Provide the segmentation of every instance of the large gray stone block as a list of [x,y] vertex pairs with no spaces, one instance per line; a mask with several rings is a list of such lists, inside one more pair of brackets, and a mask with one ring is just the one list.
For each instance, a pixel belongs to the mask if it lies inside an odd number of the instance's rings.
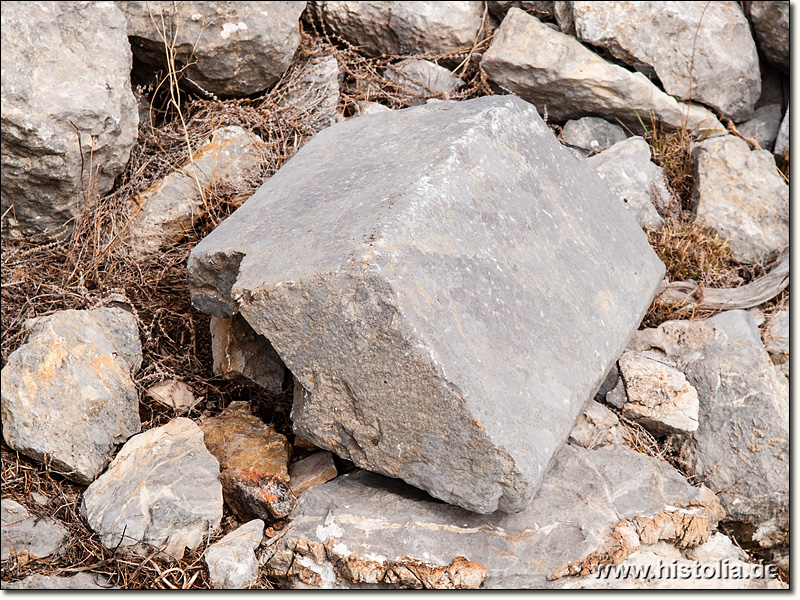
[[641,320],[665,271],[636,223],[590,167],[561,145],[530,105],[515,97],[494,96],[456,103],[439,103],[352,119],[321,132],[227,220],[193,250],[187,267],[194,306],[219,317],[240,312],[255,330],[269,339],[299,382],[292,414],[297,434],[368,469],[401,478],[439,498],[478,512],[523,510],[534,495],[551,460]]

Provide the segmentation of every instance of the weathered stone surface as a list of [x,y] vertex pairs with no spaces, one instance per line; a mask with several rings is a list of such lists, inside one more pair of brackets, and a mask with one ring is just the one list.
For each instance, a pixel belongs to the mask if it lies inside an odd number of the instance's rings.
[[729,557],[700,561],[685,558],[689,551],[684,552],[665,542],[645,546],[608,571],[585,577],[562,581],[561,589],[615,589],[677,590],[718,589],[734,590],[743,589],[785,589],[787,585],[777,579],[775,573],[770,571],[763,565],[749,563],[747,557],[733,558]]
[[164,1],[124,1],[116,3],[125,15],[133,53],[139,60],[155,69],[166,69],[166,57],[161,28],[167,28],[167,40],[173,45],[176,67],[183,70],[184,80],[203,91],[221,95],[244,96],[262,91],[273,85],[288,67],[300,42],[299,19],[307,2],[183,2],[176,4]]
[[721,136],[694,144],[692,152],[695,186],[694,195],[699,220],[726,239],[736,259],[747,263],[777,255],[789,242],[789,187],[775,167],[775,161],[768,151],[751,151],[747,143],[735,136]]
[[29,320],[26,325],[30,332],[27,342],[10,355],[2,373],[2,411],[3,436],[10,447],[39,461],[48,460],[51,467],[77,483],[88,484],[99,474],[115,448],[141,429],[138,410],[138,396],[131,376],[141,361],[141,347],[136,316],[120,308],[100,308],[86,311],[68,310]]
[[563,127],[562,136],[565,143],[573,147],[581,149],[587,152],[598,152],[624,140],[628,137],[623,128],[598,117],[584,117],[579,119],[568,121]]
[[309,59],[294,73],[288,86],[285,95],[279,102],[280,109],[287,110],[301,111],[304,116],[305,126],[312,126],[314,130],[318,131],[334,123],[338,115],[339,85],[340,73],[337,60],[334,56],[324,56]]
[[742,340],[731,341],[713,320],[696,322],[673,321],[662,324],[658,329],[636,332],[630,346],[641,349],[648,347],[675,356],[689,383],[697,390],[700,403],[698,431],[682,438],[680,454],[688,472],[716,491],[727,513],[726,519],[740,543],[769,547],[785,545],[788,539],[789,461],[789,393],[787,380],[775,370],[764,349]]
[[259,519],[269,522],[287,517],[296,506],[296,498],[283,477],[275,474],[259,471],[236,468],[231,468],[223,471],[220,476],[225,501],[235,515],[242,520]]
[[29,514],[27,509],[22,505],[10,499],[3,499],[0,503],[0,518],[2,526],[2,536],[0,536],[0,559],[4,561],[13,560],[21,565],[33,560],[46,557],[58,551],[69,539],[69,534],[65,527],[53,519],[37,517]]
[[620,378],[614,387],[605,395],[605,403],[619,410],[622,409],[627,401],[627,394],[625,388],[624,381]]
[[425,103],[425,98],[433,96],[445,95],[464,84],[463,80],[453,75],[451,71],[432,62],[424,60],[412,59],[387,68],[384,74],[385,78],[393,82],[407,92],[419,96],[411,101],[410,105],[417,105]]
[[790,109],[788,106],[782,120],[780,126],[774,146],[773,154],[779,166],[782,166],[782,163],[789,160],[790,136]]
[[287,465],[290,457],[290,446],[287,439],[250,412],[249,404],[244,401],[236,401],[231,403],[219,416],[202,418],[199,423],[204,435],[205,446],[219,460],[221,471],[233,467],[280,475],[288,479]]
[[147,394],[156,401],[179,412],[185,412],[191,409],[197,402],[191,388],[185,383],[181,381],[173,379],[169,379],[160,382],[147,389]]
[[138,113],[130,82],[131,53],[126,34],[125,20],[118,8],[109,2],[5,3],[2,9],[2,112],[0,130],[0,143],[2,147],[2,178],[0,208],[3,232],[22,237],[47,231],[53,233],[79,215],[83,207],[79,192],[92,186],[100,196],[108,191],[124,168],[137,138]]
[[103,590],[120,589],[116,586],[112,586],[108,585],[108,580],[105,576],[94,573],[79,573],[70,577],[48,576],[34,574],[14,583],[2,582],[2,589],[9,590],[31,590],[35,589],[42,590],[69,590],[78,589]]
[[[479,512],[523,510],[535,493],[548,464],[640,320],[664,271],[641,231],[622,206],[607,194],[600,178],[558,142],[530,105],[514,97],[493,96],[457,103],[442,102],[349,120],[320,132],[235,213],[194,249],[187,267],[194,306],[219,316],[240,312],[256,331],[269,338],[297,380],[293,417],[296,433],[360,466],[406,480],[440,498]],[[581,319],[563,319],[581,306]]]
[[762,54],[768,61],[781,68],[785,73],[789,73],[790,45],[790,5],[789,0],[783,1],[753,1],[745,3],[749,6],[749,16],[754,28],[757,45]]
[[281,359],[268,340],[254,331],[239,314],[232,317],[212,317],[210,325],[212,343],[213,371],[215,375],[226,379],[245,378],[259,385],[271,393],[281,393],[286,373],[286,368]]
[[359,114],[358,116],[383,112],[391,111],[392,109],[382,104],[375,102],[363,102],[359,107]]
[[[270,575],[288,580],[289,586],[338,587],[373,585],[384,587],[403,585],[395,576],[399,566],[415,562],[423,573],[446,567],[459,555],[486,567],[485,588],[527,588],[559,586],[558,577],[594,572],[601,565],[620,561],[643,545],[666,540],[682,548],[705,543],[721,514],[717,499],[705,488],[693,488],[669,464],[617,445],[591,451],[566,444],[558,454],[531,506],[522,513],[481,515],[435,501],[423,493],[399,481],[359,470],[303,493],[285,534],[265,546],[260,560]],[[416,586],[436,587],[423,577],[418,577]]]
[[504,17],[510,8],[515,7],[535,16],[541,20],[548,20],[553,18],[554,14],[553,1],[512,1],[504,0],[502,1],[489,1],[488,4],[489,11],[501,22]]
[[781,104],[771,104],[758,108],[755,112],[752,118],[745,122],[738,125],[737,128],[741,134],[758,142],[761,149],[772,151],[778,134],[782,118]]
[[481,63],[489,78],[507,90],[534,104],[540,112],[546,111],[552,120],[563,121],[588,116],[596,116],[611,120],[618,120],[631,127],[640,129],[639,116],[648,123],[651,113],[668,128],[681,129],[685,124],[690,132],[722,129],[719,122],[710,111],[697,105],[684,105],[661,91],[642,74],[630,72],[599,57],[573,37],[554,30],[534,17],[512,7],[494,35],[491,47],[485,53]]
[[774,364],[779,365],[789,362],[789,356],[790,316],[789,309],[785,309],[777,312],[770,316],[763,331],[763,343]]
[[481,27],[485,3],[476,1],[405,2],[361,1],[309,2],[309,11],[331,31],[359,48],[361,52],[369,56],[388,55],[432,54],[437,56],[453,52],[468,51],[474,42]]
[[579,418],[568,438],[568,443],[589,449],[593,449],[612,444],[621,444],[625,443],[623,428],[618,418],[611,410],[591,399],[584,412]]
[[265,525],[263,521],[256,519],[241,526],[211,546],[204,554],[204,558],[209,570],[210,579],[215,589],[243,589],[248,588],[257,582],[259,567],[255,552],[262,540]]
[[325,451],[317,452],[288,466],[291,479],[291,488],[294,494],[298,496],[303,492],[314,486],[322,484],[336,477],[338,474],[331,452]]
[[667,206],[671,198],[671,194],[666,185],[662,168],[652,163],[650,145],[642,138],[637,136],[620,141],[607,150],[588,158],[587,162],[607,184],[612,193],[619,198],[636,219],[640,226],[650,229],[657,228],[664,222],[655,206]]
[[216,130],[212,135],[194,154],[190,161],[149,188],[132,198],[129,209],[131,216],[130,230],[132,237],[130,244],[137,252],[153,252],[166,245],[178,241],[188,233],[204,211],[204,198],[210,184],[225,182],[236,184],[259,165],[261,158],[259,151],[260,138],[237,126],[228,126]]
[[109,467],[84,493],[81,505],[81,515],[107,548],[130,547],[137,551],[144,551],[153,546],[176,558],[182,558],[186,548],[193,549],[199,545],[203,537],[217,528],[221,522],[223,503],[221,485],[219,481],[219,463],[203,446],[203,433],[194,422],[186,418],[177,418],[164,425],[132,437],[122,448]]
[[595,396],[595,401],[602,402],[605,400],[605,396],[616,386],[620,376],[618,365],[614,362],[610,368],[608,373]]
[[642,425],[656,435],[693,432],[698,428],[699,401],[697,391],[688,382],[684,374],[668,363],[668,359],[663,359],[651,353],[626,350],[619,359],[620,372],[625,385],[627,400],[623,407],[623,416]]
[[715,315],[707,320],[711,324],[724,333],[728,341],[733,343],[748,344],[765,351],[765,349],[755,317],[745,310],[729,310]]
[[728,118],[739,121],[749,118],[760,95],[760,80],[758,56],[748,23],[739,6],[732,2],[695,3],[691,2],[576,2],[570,2],[578,38],[592,45],[608,49],[614,56],[646,74],[655,74],[666,92],[680,100],[693,100],[711,107]]

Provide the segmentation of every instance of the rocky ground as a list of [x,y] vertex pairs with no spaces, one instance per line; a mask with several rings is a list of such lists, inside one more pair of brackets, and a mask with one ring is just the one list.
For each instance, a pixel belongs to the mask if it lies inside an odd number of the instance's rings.
[[637,2],[297,2],[287,3],[8,2],[2,10],[2,589],[393,588],[783,588],[789,583],[789,101],[788,2],[641,3]]

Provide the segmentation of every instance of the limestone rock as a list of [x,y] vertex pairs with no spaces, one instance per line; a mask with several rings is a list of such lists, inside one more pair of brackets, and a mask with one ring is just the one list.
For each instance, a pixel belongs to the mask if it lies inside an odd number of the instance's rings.
[[254,331],[239,314],[232,317],[212,317],[210,325],[212,342],[213,370],[215,375],[227,379],[244,378],[253,382],[273,394],[281,393],[286,372],[286,368],[281,359],[268,340]]
[[773,155],[775,156],[776,162],[779,166],[783,166],[784,162],[789,160],[790,124],[790,110],[788,106],[780,125],[774,146]]
[[285,96],[279,101],[279,107],[284,110],[302,111],[307,126],[313,125],[314,131],[318,131],[334,123],[338,115],[339,87],[340,73],[337,60],[334,56],[325,56],[308,59],[294,74],[287,88]]
[[99,308],[86,311],[68,310],[29,320],[26,325],[30,332],[27,342],[10,355],[2,373],[2,409],[3,436],[10,447],[38,461],[43,461],[46,455],[52,468],[75,482],[86,485],[100,473],[116,447],[141,429],[138,410],[138,395],[131,377],[141,360],[141,347],[136,316],[120,308]]
[[715,315],[706,320],[708,323],[712,324],[719,330],[723,332],[729,342],[743,344],[748,344],[761,350],[765,350],[756,320],[750,312],[743,310],[729,310]]
[[512,7],[494,35],[492,45],[485,53],[481,63],[489,78],[504,89],[534,104],[542,114],[545,110],[553,121],[564,121],[585,116],[597,116],[609,120],[618,120],[631,127],[640,129],[639,118],[648,120],[651,113],[669,129],[680,129],[686,124],[689,131],[697,133],[721,129],[720,123],[710,111],[697,105],[684,105],[662,92],[642,74],[630,72],[599,57],[573,37],[554,30],[534,17]]
[[382,104],[375,102],[362,102],[359,107],[359,116],[363,115],[379,113],[380,112],[386,112],[392,110],[388,107]]
[[7,582],[2,582],[2,589],[7,590],[95,590],[105,590],[120,589],[116,586],[110,586],[106,577],[100,574],[83,572],[70,577],[46,576],[37,574],[31,575],[19,581],[11,583]]
[[610,147],[628,137],[623,128],[598,117],[584,117],[579,119],[568,121],[563,127],[562,137],[566,144],[588,152],[595,153]]
[[619,359],[620,371],[625,385],[627,400],[623,407],[623,417],[639,423],[656,435],[693,432],[698,428],[699,401],[697,391],[688,382],[684,374],[654,355],[626,350]]
[[782,119],[781,104],[770,104],[757,109],[751,119],[737,126],[738,131],[743,135],[757,141],[761,149],[771,151],[773,150]]
[[782,1],[753,1],[745,3],[749,6],[749,14],[755,33],[755,39],[759,49],[765,58],[771,63],[780,67],[785,73],[789,73],[790,45],[790,4],[788,0]]
[[99,196],[105,194],[125,167],[138,135],[138,112],[130,82],[131,54],[123,15],[114,4],[107,2],[20,2],[2,5],[2,112],[0,127],[0,141],[2,145],[2,176],[0,208],[3,233],[21,237],[44,232],[53,234],[79,216],[83,207],[81,196],[91,185]]
[[763,343],[774,364],[779,365],[789,362],[789,344],[790,326],[789,309],[779,311],[770,316],[763,333]]
[[176,4],[165,1],[125,1],[116,3],[126,16],[128,33],[134,55],[153,69],[166,70],[165,48],[160,29],[163,23],[167,30],[167,39],[174,48],[176,68],[183,69],[185,83],[208,93],[230,96],[245,96],[260,92],[272,86],[287,69],[300,42],[299,19],[305,8],[307,2],[183,2]]
[[579,418],[568,439],[568,443],[589,449],[593,449],[612,444],[621,444],[625,442],[622,426],[618,418],[611,410],[591,399],[585,411]]
[[729,339],[712,320],[696,322],[666,322],[654,330],[645,330],[634,335],[632,346],[673,347],[678,365],[684,372],[688,381],[697,391],[700,405],[698,430],[680,439],[679,452],[688,473],[698,478],[718,494],[727,514],[726,521],[740,543],[766,547],[784,546],[788,539],[789,463],[789,393],[787,380],[776,371],[764,349],[753,344]]
[[225,502],[240,520],[259,519],[268,522],[287,517],[296,506],[296,498],[283,477],[279,475],[259,471],[236,468],[231,468],[223,471],[220,476]]
[[695,3],[691,2],[592,2],[576,1],[570,3],[578,38],[587,43],[607,49],[616,57],[646,74],[655,74],[666,92],[677,99],[701,102],[734,121],[750,118],[761,91],[758,56],[748,23],[739,6],[732,2]]
[[789,187],[775,167],[775,162],[768,151],[751,151],[747,143],[735,136],[723,136],[702,141],[694,145],[692,152],[695,186],[694,195],[699,220],[716,231],[722,237],[728,239],[728,244],[737,260],[748,263],[778,254],[789,242]]
[[153,252],[168,244],[180,241],[204,212],[204,197],[210,185],[223,182],[238,183],[259,165],[261,158],[259,151],[260,138],[235,125],[218,129],[196,151],[190,161],[133,198],[130,203],[131,222],[130,226],[131,244],[138,253]]
[[13,560],[21,565],[33,560],[50,556],[59,550],[69,540],[69,534],[64,526],[50,518],[41,518],[29,514],[24,506],[10,499],[3,499],[0,503],[0,516],[2,523],[2,535],[0,539],[0,553],[2,561]]
[[588,158],[587,162],[607,184],[612,193],[619,198],[628,210],[633,214],[640,226],[649,229],[655,229],[661,226],[663,220],[655,206],[667,207],[672,196],[666,185],[662,168],[652,163],[650,146],[643,138],[636,136],[616,143],[610,148],[594,156]]
[[146,551],[151,547],[158,548],[170,556],[181,559],[186,548],[193,549],[199,545],[203,537],[217,528],[221,522],[223,503],[218,461],[204,448],[202,430],[188,418],[177,418],[164,425],[132,437],[122,448],[107,470],[84,492],[81,507],[81,515],[107,548],[132,547],[136,551]]
[[628,399],[625,388],[624,381],[620,378],[614,387],[605,395],[605,403],[619,410],[623,409],[624,406]]
[[157,383],[147,389],[147,394],[162,405],[172,408],[178,412],[185,412],[193,408],[197,401],[190,387],[184,382],[174,379],[169,379]]
[[348,41],[368,56],[425,54],[430,53],[437,56],[453,52],[468,51],[475,41],[482,24],[484,3],[476,1],[431,1],[409,2],[361,1],[317,1],[309,4],[309,9],[317,20],[322,21],[326,29]]
[[241,526],[211,546],[204,554],[204,558],[209,570],[210,579],[215,589],[243,589],[248,588],[257,582],[259,567],[255,554],[255,550],[262,540],[265,525],[263,521],[256,519]]
[[304,492],[284,534],[264,548],[260,559],[268,575],[286,580],[291,587],[401,587],[408,583],[397,575],[408,569],[419,576],[411,583],[417,587],[439,587],[426,576],[444,571],[457,557],[476,562],[485,568],[484,588],[519,588],[558,587],[561,576],[594,573],[599,566],[620,561],[643,545],[666,540],[682,548],[705,543],[721,514],[718,502],[707,489],[691,487],[676,470],[664,462],[620,446],[609,446],[591,451],[566,444],[558,454],[532,504],[522,513],[481,515],[432,500],[429,496],[399,481],[359,470]]
[[595,396],[595,401],[600,402],[604,402],[606,396],[618,383],[620,375],[618,365],[613,363],[606,377]]
[[501,22],[511,7],[518,8],[544,21],[553,19],[554,15],[553,1],[524,1],[515,0],[513,1],[504,0],[500,1],[492,1],[488,2],[489,11]]
[[219,416],[202,418],[199,424],[204,434],[204,444],[220,463],[221,470],[235,467],[244,469],[261,471],[272,474],[278,474],[288,479],[287,465],[290,457],[290,447],[287,439],[250,412],[249,404],[244,401],[236,401],[231,403]]
[[338,474],[331,452],[326,451],[317,452],[307,457],[289,465],[289,469],[292,492],[297,496],[311,487],[322,484],[336,477]]
[[424,60],[412,59],[387,68],[384,74],[385,78],[393,82],[408,93],[419,96],[410,102],[411,106],[425,103],[425,98],[440,94],[446,94],[465,84],[463,80],[453,75],[451,71],[432,62]]
[[[296,433],[358,465],[405,480],[444,500],[481,512],[521,510],[530,502],[549,462],[640,321],[662,277],[663,268],[634,220],[606,191],[597,175],[560,144],[530,105],[515,97],[491,96],[458,103],[442,102],[345,121],[320,132],[252,197],[192,251],[188,267],[193,305],[218,317],[240,312],[255,330],[269,339],[297,380],[292,417]],[[581,318],[564,319],[580,305]]]

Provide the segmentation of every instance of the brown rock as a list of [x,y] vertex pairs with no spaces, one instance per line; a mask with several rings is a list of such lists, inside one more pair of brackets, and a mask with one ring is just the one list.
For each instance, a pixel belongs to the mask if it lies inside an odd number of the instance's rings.
[[283,518],[289,515],[296,505],[296,498],[284,478],[279,475],[238,468],[230,468],[220,474],[224,500],[236,516],[242,520],[261,519],[268,522]]
[[336,477],[338,472],[334,462],[332,453],[328,451],[323,451],[311,455],[290,465],[289,470],[292,491],[295,495],[299,495],[311,487],[324,483]]
[[287,466],[290,455],[290,446],[286,437],[278,433],[250,412],[249,404],[245,402],[232,402],[219,416],[202,419],[199,424],[205,436],[204,441],[207,448],[219,461],[221,470],[232,468],[237,468],[281,475],[285,480],[289,480]]

